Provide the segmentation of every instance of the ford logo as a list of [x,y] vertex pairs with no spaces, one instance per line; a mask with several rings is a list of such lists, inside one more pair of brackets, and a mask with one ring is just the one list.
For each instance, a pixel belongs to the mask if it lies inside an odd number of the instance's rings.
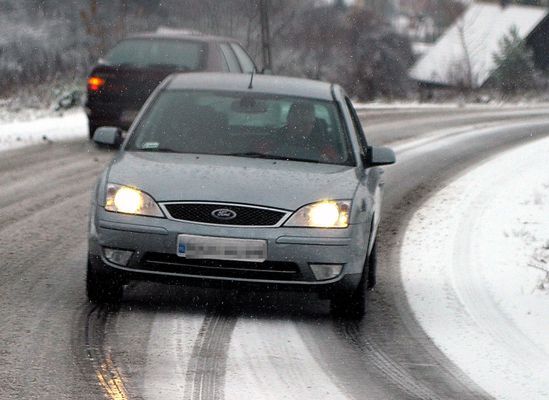
[[212,210],[211,215],[215,218],[221,220],[231,220],[237,217],[237,213],[232,210],[228,209],[217,209],[213,211]]

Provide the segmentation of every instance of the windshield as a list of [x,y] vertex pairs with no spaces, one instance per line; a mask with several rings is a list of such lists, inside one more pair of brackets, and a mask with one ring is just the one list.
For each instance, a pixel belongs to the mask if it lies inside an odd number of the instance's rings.
[[205,52],[205,45],[200,42],[166,39],[132,39],[122,41],[108,53],[104,60],[109,64],[118,65],[128,65],[136,67],[166,66],[183,70],[192,71],[201,69]]
[[338,110],[334,102],[282,96],[234,92],[168,90],[162,92],[138,126],[127,145],[126,150],[141,151],[156,151],[220,155],[291,160],[322,163],[353,165],[354,160],[346,132],[343,127]]

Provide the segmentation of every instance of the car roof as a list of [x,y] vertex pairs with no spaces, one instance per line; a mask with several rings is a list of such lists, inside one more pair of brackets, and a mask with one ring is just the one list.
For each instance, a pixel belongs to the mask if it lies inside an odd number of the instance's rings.
[[251,74],[219,73],[179,73],[172,76],[166,87],[169,90],[181,90],[185,89],[198,90],[234,91],[239,92],[249,91],[253,93],[259,93],[291,96],[333,101],[332,84],[325,82],[306,79],[286,77],[270,75],[254,74],[252,88],[250,89]]
[[179,40],[188,40],[204,42],[231,42],[238,43],[238,40],[232,38],[220,36],[216,36],[201,34],[200,32],[188,31],[166,30],[168,31],[146,32],[136,33],[128,36],[124,39],[156,39]]

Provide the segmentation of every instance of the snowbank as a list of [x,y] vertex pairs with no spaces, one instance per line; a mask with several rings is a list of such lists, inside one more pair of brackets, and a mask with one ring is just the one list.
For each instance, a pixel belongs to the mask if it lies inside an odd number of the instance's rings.
[[46,143],[52,141],[58,141],[80,139],[86,138],[88,134],[87,119],[85,113],[81,110],[68,112],[62,116],[56,117],[41,118],[32,121],[20,122],[0,123],[0,151],[41,143]]
[[475,381],[492,395],[500,399],[536,399],[549,398],[547,375],[549,368],[549,282],[549,189],[549,169],[546,164],[549,151],[549,139],[543,139],[508,152],[487,162],[456,180],[434,196],[413,216],[404,239],[402,250],[402,277],[408,298],[416,317],[437,346]]
[[464,109],[484,111],[490,110],[491,111],[503,109],[504,110],[511,110],[522,109],[526,110],[530,109],[547,108],[549,104],[545,98],[535,98],[529,99],[523,98],[515,102],[511,101],[504,102],[502,101],[489,100],[485,103],[473,102],[463,102],[458,100],[451,102],[445,102],[429,103],[414,101],[402,101],[386,102],[382,101],[366,102],[354,102],[353,104],[356,110],[361,111],[365,111],[370,110],[374,111],[395,110],[408,110],[413,111],[417,109],[431,110],[429,109],[438,110]]

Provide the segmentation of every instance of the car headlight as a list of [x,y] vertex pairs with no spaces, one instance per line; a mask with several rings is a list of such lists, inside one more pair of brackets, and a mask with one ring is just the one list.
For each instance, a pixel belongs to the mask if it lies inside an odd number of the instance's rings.
[[284,225],[292,227],[335,228],[346,228],[349,224],[351,205],[351,201],[323,201],[304,206],[295,212]]
[[149,216],[160,217],[164,217],[164,215],[152,197],[145,193],[137,189],[131,187],[114,184],[108,184],[105,205],[105,209],[108,211],[129,214]]

